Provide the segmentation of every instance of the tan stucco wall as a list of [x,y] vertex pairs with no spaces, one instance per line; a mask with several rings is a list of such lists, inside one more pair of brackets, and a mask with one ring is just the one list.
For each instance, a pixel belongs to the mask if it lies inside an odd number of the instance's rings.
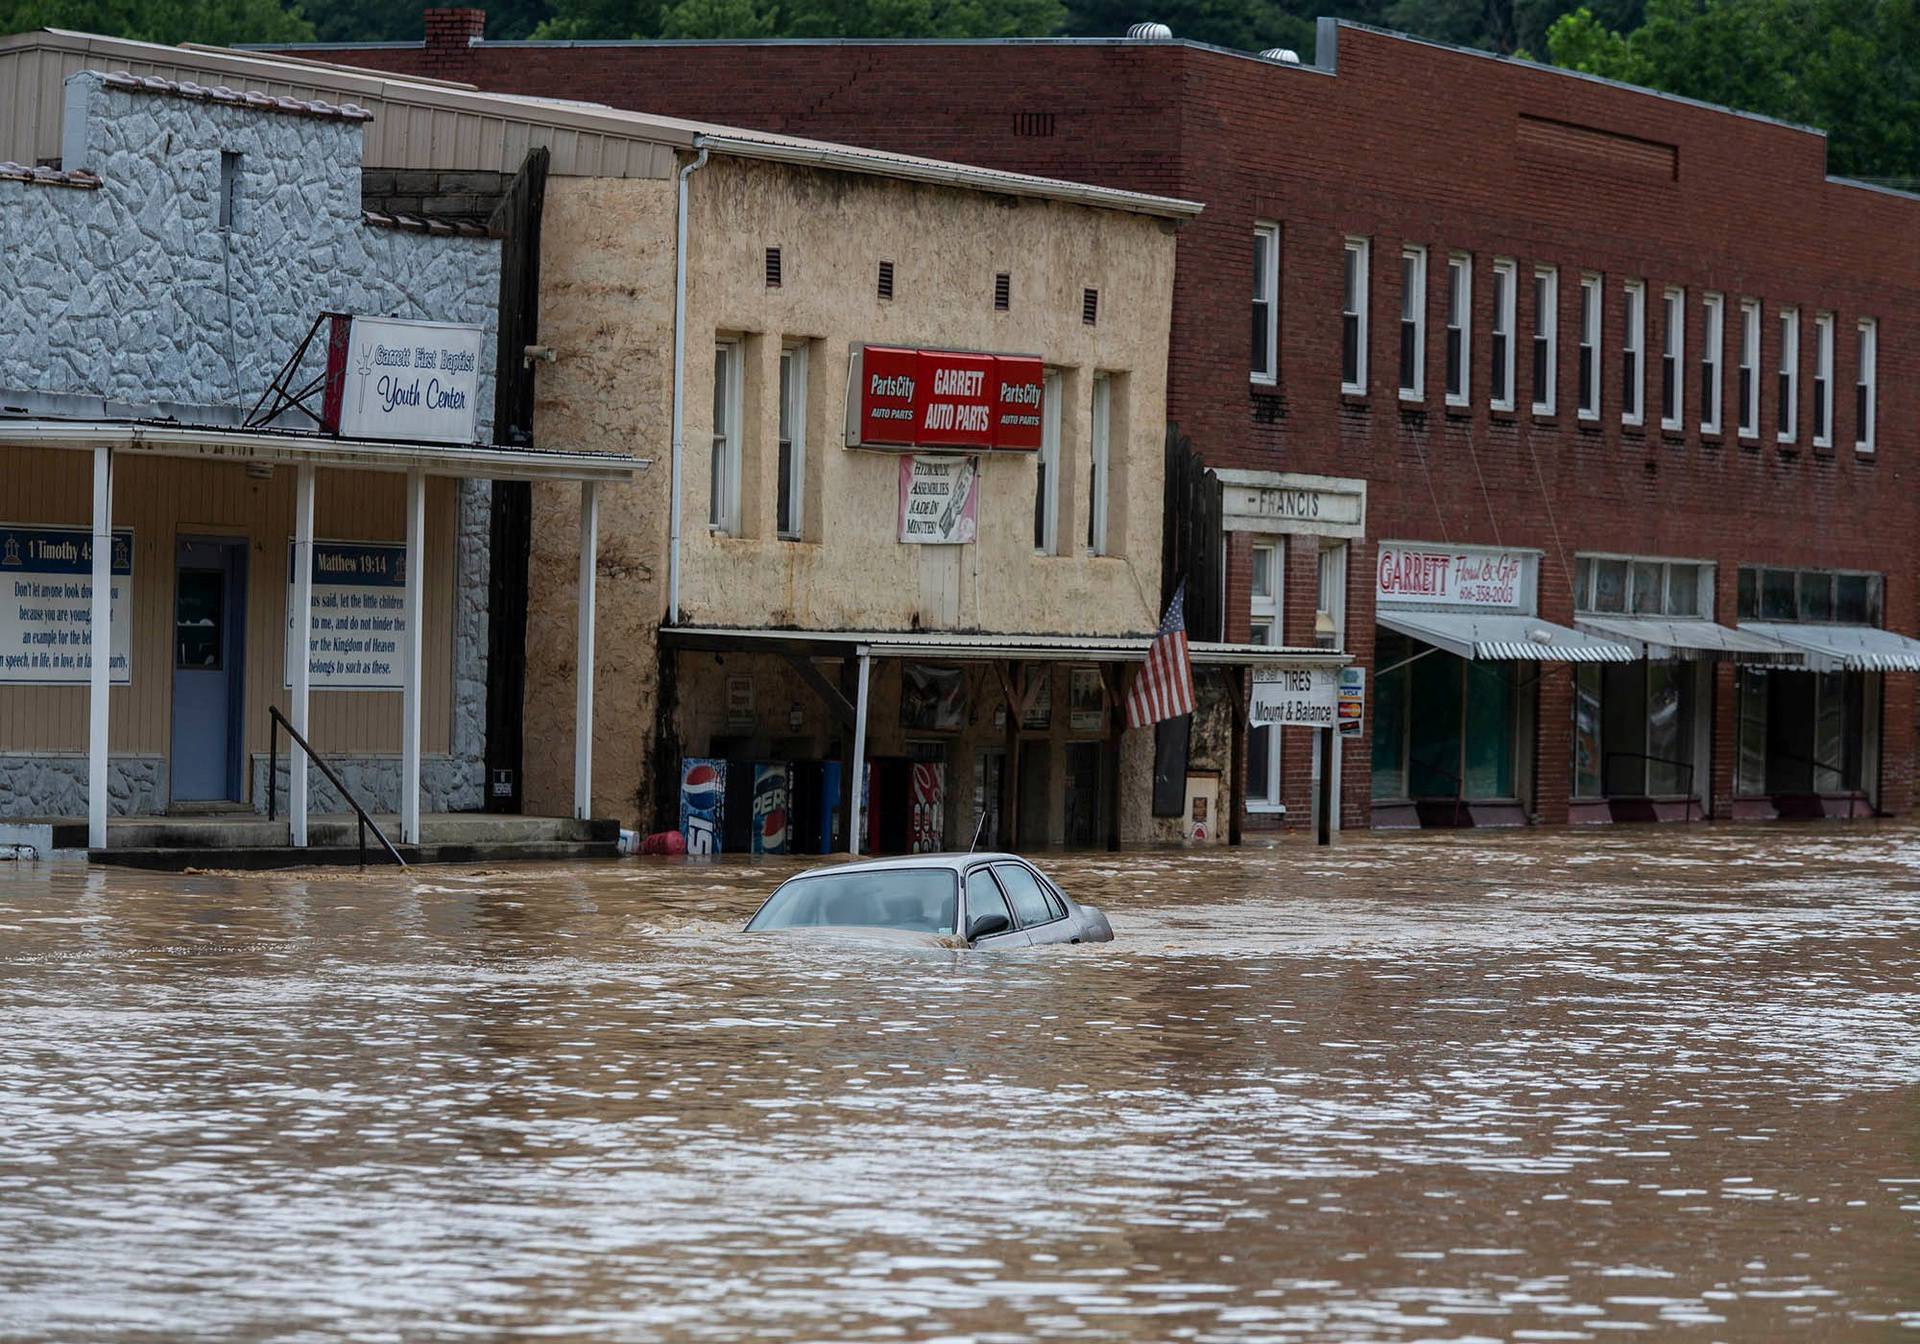
[[[731,626],[1109,634],[1150,632],[1157,620],[1165,376],[1175,237],[1162,220],[716,156],[690,179],[681,623]],[[541,370],[535,431],[542,446],[633,451],[656,463],[630,487],[603,488],[599,563],[594,812],[633,820],[651,808],[657,628],[667,609],[674,183],[555,178],[548,183],[542,245],[540,337],[559,357]],[[1061,555],[1033,554],[1034,457],[989,456],[982,464],[978,543],[962,547],[904,546],[896,541],[898,456],[844,447],[848,352],[860,342],[1033,353],[1063,372]],[[526,808],[542,813],[571,803],[578,488],[536,486],[526,714]],[[743,524],[738,537],[708,531],[713,343],[719,336],[743,342]],[[809,345],[805,540],[776,539],[778,376],[782,345],[803,341]],[[1117,375],[1109,438],[1113,486],[1108,557],[1085,552],[1092,377]],[[691,659],[679,687],[682,732],[695,726],[689,706],[725,695]],[[993,310],[994,275],[1012,274],[1011,311]],[[782,248],[782,285],[765,284],[765,248]],[[895,263],[894,299],[876,297],[880,260]],[[1099,322],[1082,323],[1083,289],[1099,290]]]

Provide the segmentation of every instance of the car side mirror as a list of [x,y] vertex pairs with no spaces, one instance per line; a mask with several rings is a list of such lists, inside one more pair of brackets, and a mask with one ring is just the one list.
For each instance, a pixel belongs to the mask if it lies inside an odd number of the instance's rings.
[[971,921],[968,930],[968,942],[974,942],[980,939],[1009,931],[1012,926],[1008,917],[1001,913],[989,913],[978,916]]

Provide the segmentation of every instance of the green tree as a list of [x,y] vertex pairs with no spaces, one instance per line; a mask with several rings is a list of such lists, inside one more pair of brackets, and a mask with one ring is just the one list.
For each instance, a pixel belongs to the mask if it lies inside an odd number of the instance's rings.
[[314,40],[315,30],[298,9],[273,0],[0,0],[0,33],[11,33],[46,27],[58,27],[137,40],[171,44],[193,42],[222,45],[250,42],[300,42]]
[[1714,103],[1819,127],[1829,132],[1829,168],[1840,175],[1909,180],[1920,175],[1920,20],[1915,0],[1648,0],[1644,23],[1623,33],[1583,9],[1561,17],[1548,32],[1547,51],[1556,64]]
[[552,16],[535,30],[536,37],[562,39],[613,38],[896,37],[960,38],[1050,35],[1057,30],[1065,12],[1058,0],[666,0],[556,0]]

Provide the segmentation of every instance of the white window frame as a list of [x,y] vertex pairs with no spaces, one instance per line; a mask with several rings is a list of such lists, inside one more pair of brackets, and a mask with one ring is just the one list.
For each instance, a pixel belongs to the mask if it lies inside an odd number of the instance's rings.
[[[1624,306],[1622,418],[1623,426],[1638,427],[1644,424],[1645,396],[1645,338],[1646,286],[1644,280],[1628,280],[1623,285]],[[1631,361],[1630,372],[1625,361]]]
[[[1286,536],[1255,537],[1251,550],[1251,567],[1261,566],[1263,551],[1267,557],[1268,594],[1264,597],[1254,595],[1256,569],[1250,568],[1249,590],[1250,642],[1261,643],[1251,632],[1251,622],[1268,621],[1264,643],[1275,646],[1283,645],[1284,581],[1286,566]],[[1277,724],[1268,728],[1267,794],[1263,797],[1247,796],[1248,812],[1284,812],[1281,784],[1281,732]]]
[[[1857,324],[1856,415],[1857,419],[1855,448],[1858,453],[1871,454],[1875,451],[1877,420],[1877,319],[1863,318]],[[1860,415],[1858,409],[1864,401],[1865,415]],[[1860,394],[1864,390],[1864,399]]]
[[718,340],[715,344],[715,408],[723,422],[711,426],[711,438],[709,531],[738,536],[741,516],[741,443],[743,343],[737,340]]
[[1257,273],[1251,302],[1256,313],[1263,302],[1266,309],[1264,324],[1267,348],[1265,365],[1252,367],[1250,373],[1251,382],[1265,386],[1277,385],[1279,356],[1278,347],[1278,298],[1279,294],[1280,228],[1276,222],[1256,222],[1254,229],[1255,245],[1265,264],[1266,273],[1264,289],[1260,286]]
[[[776,444],[776,464],[778,447],[784,444],[787,448],[786,480],[776,484],[776,533],[781,540],[800,540],[805,536],[806,424],[806,400],[808,365],[808,347],[803,341],[784,345],[781,352],[782,398],[780,413],[786,432]],[[783,484],[787,490],[790,504],[789,527],[779,528],[778,489]]]
[[1723,372],[1725,301],[1724,294],[1709,292],[1703,295],[1702,405],[1700,430],[1703,435],[1718,435],[1721,431],[1724,412],[1724,376]]
[[[1427,251],[1424,246],[1408,244],[1401,248],[1402,303],[1399,324],[1400,342],[1396,348],[1397,362],[1403,366],[1398,369],[1400,400],[1415,403],[1423,401],[1426,354],[1425,340],[1427,317]],[[1406,380],[1407,370],[1404,366],[1405,335],[1410,324],[1413,338],[1411,385]]]
[[[1544,341],[1545,351],[1545,378],[1537,379],[1533,390],[1532,410],[1535,415],[1550,416],[1556,412],[1558,367],[1557,361],[1558,271],[1556,267],[1537,264],[1533,271],[1535,307],[1530,353],[1536,352]],[[1529,366],[1537,373],[1539,361],[1533,358]]]
[[1758,300],[1744,299],[1741,303],[1741,355],[1739,370],[1748,374],[1739,414],[1738,432],[1741,437],[1757,439],[1760,434],[1761,385],[1759,379],[1761,346],[1762,306]]
[[1576,385],[1577,418],[1592,422],[1599,419],[1604,375],[1603,366],[1603,276],[1588,271],[1581,276],[1581,307],[1578,356],[1581,365],[1591,367],[1591,404],[1580,399],[1586,391]]
[[1097,373],[1092,380],[1090,438],[1089,529],[1088,546],[1093,555],[1106,555],[1108,551],[1109,502],[1111,494],[1110,453],[1111,397],[1112,379],[1107,373]]
[[[1349,237],[1344,240],[1342,268],[1353,258],[1354,274],[1354,292],[1349,305],[1343,268],[1343,294],[1341,348],[1341,387],[1344,394],[1365,396],[1368,383],[1368,301],[1370,241],[1363,237]],[[1355,378],[1349,381],[1345,376],[1345,326],[1349,318],[1355,319],[1356,333]]]
[[[1663,290],[1662,407],[1661,428],[1666,431],[1682,431],[1685,417],[1685,289],[1670,285]],[[1668,415],[1664,402],[1670,366],[1673,392],[1673,411]]]
[[1815,350],[1814,388],[1815,392],[1815,409],[1812,443],[1817,448],[1831,448],[1834,416],[1833,395],[1834,340],[1835,318],[1831,312],[1818,312],[1814,320]]
[[1061,396],[1062,379],[1058,370],[1047,369],[1044,376],[1042,443],[1036,457],[1036,510],[1039,526],[1035,549],[1037,555],[1058,554],[1058,536],[1062,423]]
[[1495,258],[1493,265],[1494,278],[1493,349],[1497,352],[1500,348],[1500,340],[1504,336],[1504,353],[1500,358],[1505,390],[1505,397],[1494,397],[1490,388],[1490,409],[1512,413],[1517,406],[1516,372],[1517,281],[1518,263],[1511,259]]
[[1783,307],[1777,312],[1782,341],[1775,375],[1785,380],[1784,413],[1777,431],[1777,442],[1789,445],[1797,440],[1799,393],[1800,315],[1797,307]]
[[1452,253],[1448,260],[1448,308],[1446,329],[1447,339],[1451,344],[1457,337],[1458,349],[1459,388],[1448,386],[1445,391],[1446,405],[1462,407],[1470,403],[1472,345],[1473,259],[1469,253]]

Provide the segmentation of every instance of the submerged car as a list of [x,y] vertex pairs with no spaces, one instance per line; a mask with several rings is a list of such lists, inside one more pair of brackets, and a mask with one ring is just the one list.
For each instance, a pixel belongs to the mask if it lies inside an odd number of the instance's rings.
[[746,926],[746,932],[810,929],[899,937],[933,945],[992,948],[1111,941],[1113,932],[1107,918],[1098,909],[1077,903],[1024,859],[1005,853],[967,853],[863,861],[817,869],[787,880],[769,896]]

